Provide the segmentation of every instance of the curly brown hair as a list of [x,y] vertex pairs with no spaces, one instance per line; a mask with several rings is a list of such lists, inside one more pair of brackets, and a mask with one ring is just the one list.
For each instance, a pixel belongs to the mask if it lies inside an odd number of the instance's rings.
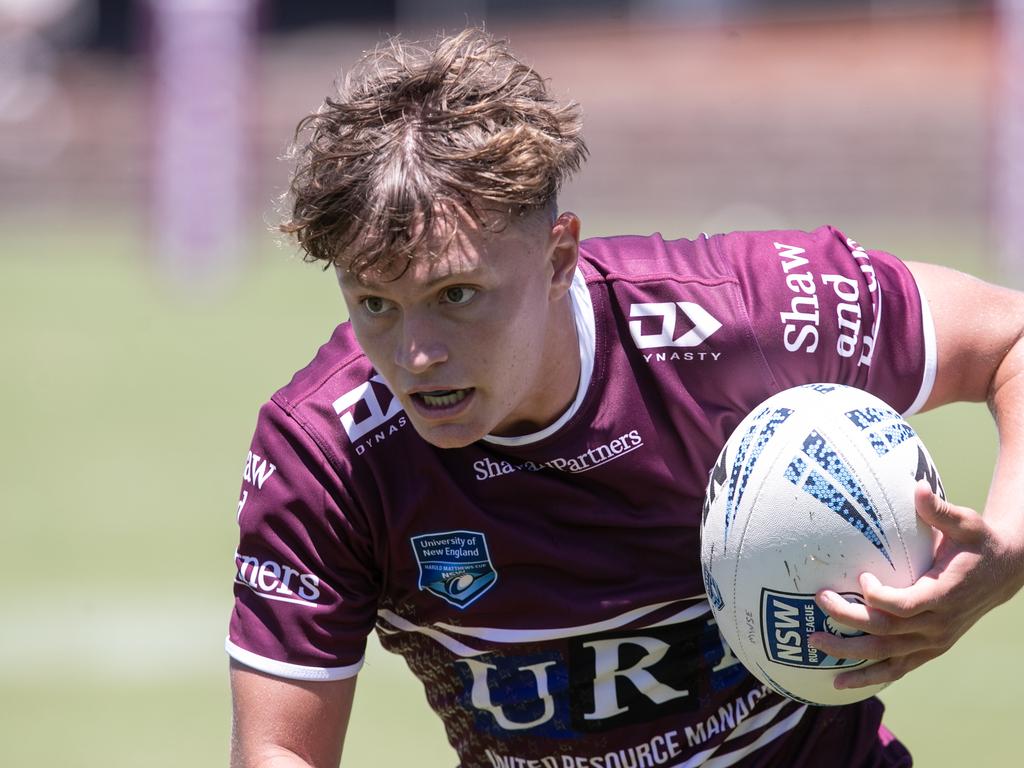
[[544,79],[511,52],[506,41],[496,40],[481,29],[469,29],[428,46],[394,38],[364,56],[338,87],[338,94],[298,123],[291,155],[297,160],[287,196],[291,209],[278,229],[296,237],[307,261],[343,268],[363,278],[371,269],[379,273],[402,272],[439,224],[452,224],[454,209],[463,209],[482,225],[485,213],[497,213],[500,222],[554,205],[559,188],[587,157],[579,106],[574,102],[560,104],[549,95]]

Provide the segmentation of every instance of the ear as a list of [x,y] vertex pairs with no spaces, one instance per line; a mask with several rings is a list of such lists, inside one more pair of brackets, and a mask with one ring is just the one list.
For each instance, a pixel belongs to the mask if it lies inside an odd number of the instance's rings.
[[548,248],[552,274],[551,298],[555,301],[568,293],[574,276],[579,254],[580,230],[580,220],[576,214],[569,212],[564,212],[557,217],[550,231]]

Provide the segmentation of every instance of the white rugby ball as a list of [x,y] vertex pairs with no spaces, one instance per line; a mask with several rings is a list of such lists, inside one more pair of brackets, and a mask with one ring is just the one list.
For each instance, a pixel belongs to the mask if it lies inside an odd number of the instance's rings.
[[840,672],[871,663],[861,659],[832,658],[808,646],[807,637],[816,630],[848,635],[859,633],[833,622],[814,602],[815,592],[827,587],[854,601],[860,599],[859,574],[869,571],[887,585],[905,588],[917,580],[933,563],[935,531],[916,516],[913,492],[918,479],[925,478],[943,498],[944,492],[929,453],[908,423],[886,403],[861,389],[831,384],[812,384],[785,390],[764,401],[741,422],[727,442],[711,472],[701,525],[701,556],[705,587],[721,634],[737,658],[760,680],[784,696],[812,704],[841,705],[867,698],[885,686],[836,690],[832,681]]

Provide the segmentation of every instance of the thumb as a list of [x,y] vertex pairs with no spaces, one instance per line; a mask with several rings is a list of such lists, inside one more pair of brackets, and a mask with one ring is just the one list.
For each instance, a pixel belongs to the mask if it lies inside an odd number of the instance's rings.
[[933,492],[927,481],[920,480],[915,487],[915,507],[918,515],[923,521],[939,531],[945,536],[958,543],[968,545],[980,542],[985,532],[985,525],[980,515],[970,508],[954,505]]

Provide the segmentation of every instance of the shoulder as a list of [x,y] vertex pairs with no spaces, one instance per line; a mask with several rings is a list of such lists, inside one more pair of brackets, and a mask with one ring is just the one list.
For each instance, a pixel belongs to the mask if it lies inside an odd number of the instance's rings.
[[294,373],[290,381],[274,393],[271,400],[287,412],[293,412],[308,403],[314,403],[331,396],[334,384],[363,382],[371,375],[372,367],[356,341],[349,323],[345,322],[337,326],[328,341],[320,347],[316,355],[306,366]]
[[408,422],[398,399],[361,350],[348,322],[337,327],[328,342],[323,345],[309,364],[294,374],[288,384],[276,391],[261,411],[261,422],[267,423],[269,414],[273,414],[267,426],[277,430],[302,432],[304,439],[312,441],[330,464],[336,467],[353,466],[357,457],[364,454],[366,443],[378,438],[381,431],[390,436],[402,431],[415,440],[415,433]]
[[692,239],[685,238],[666,240],[659,232],[644,236],[632,235],[592,238],[581,242],[581,251],[586,261],[602,274],[614,278],[670,276],[677,277],[727,276],[731,274],[730,262],[759,261],[770,256],[801,251],[812,255],[854,251],[860,246],[834,226],[825,225],[809,231],[791,230],[742,231],[710,235],[703,233]]
[[899,260],[884,251],[869,251],[835,227],[826,225],[810,231],[787,230],[749,231],[710,235],[702,234],[694,239],[666,240],[659,234],[588,239],[580,244],[581,264],[589,283],[632,284],[642,289],[658,283],[687,284],[694,290],[724,286],[739,287],[745,300],[750,301],[778,289],[783,294],[794,291],[814,292],[813,283],[848,279],[863,280],[874,290],[876,268],[894,269],[909,280],[910,274]]
[[634,283],[655,282],[660,280],[691,281],[730,279],[730,272],[717,256],[711,239],[704,235],[694,239],[665,240],[659,232],[646,236],[631,235],[588,239],[580,243],[581,261],[589,273],[587,277],[591,280]]
[[645,283],[663,281],[714,284],[757,278],[765,269],[782,270],[784,274],[807,265],[816,266],[839,262],[854,262],[859,258],[867,262],[866,251],[834,226],[822,226],[811,231],[790,230],[744,231],[667,240],[660,234],[591,238],[580,243],[581,261],[590,281]]

